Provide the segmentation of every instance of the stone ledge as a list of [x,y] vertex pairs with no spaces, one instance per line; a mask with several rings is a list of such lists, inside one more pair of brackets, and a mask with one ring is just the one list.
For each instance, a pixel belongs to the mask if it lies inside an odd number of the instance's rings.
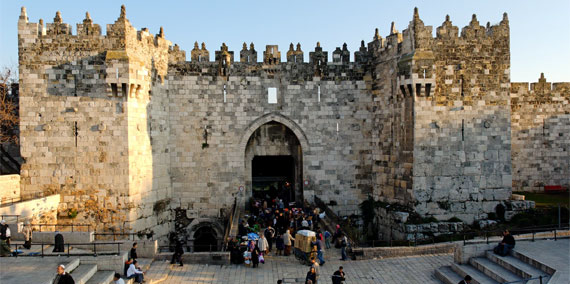
[[353,248],[352,252],[356,259],[357,260],[369,259],[378,258],[390,258],[394,257],[415,256],[431,254],[449,254],[454,252],[455,248],[455,243],[447,243],[443,244],[437,244],[427,245],[412,247],[387,247],[365,248]]

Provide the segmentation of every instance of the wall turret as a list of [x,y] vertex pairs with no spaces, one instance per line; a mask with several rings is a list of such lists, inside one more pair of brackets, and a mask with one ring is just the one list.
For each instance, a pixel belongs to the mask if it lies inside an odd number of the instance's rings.
[[240,62],[247,63],[257,63],[257,52],[254,48],[254,46],[253,41],[251,44],[250,42],[250,47],[248,51],[247,45],[244,41],[242,50],[240,52]]

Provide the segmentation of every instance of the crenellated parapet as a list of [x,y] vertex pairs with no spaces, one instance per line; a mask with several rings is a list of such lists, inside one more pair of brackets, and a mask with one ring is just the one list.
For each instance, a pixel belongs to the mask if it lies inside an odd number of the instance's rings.
[[515,82],[511,83],[510,93],[511,99],[511,107],[513,111],[519,109],[525,105],[533,105],[537,106],[545,104],[550,104],[563,106],[570,104],[570,83],[566,82],[552,83],[547,81],[543,73],[542,72],[537,82],[530,83],[526,82]]
[[257,52],[254,47],[254,43],[250,43],[250,48],[248,49],[247,45],[244,41],[242,50],[240,52],[240,62],[245,63],[256,63],[257,61]]
[[124,52],[128,58],[140,62],[144,62],[145,68],[153,69],[158,76],[162,77],[166,75],[169,53],[171,42],[165,39],[163,29],[156,35],[151,34],[147,29],[136,30],[126,17],[126,9],[122,5],[120,15],[114,23],[107,25],[107,34],[102,36],[100,25],[94,23],[88,11],[83,22],[77,24],[77,33],[73,35],[71,25],[64,23],[60,11],[56,12],[53,22],[45,24],[40,18],[39,23],[29,23],[26,9],[23,7],[18,23],[20,64],[44,64],[49,65],[64,64],[87,57],[99,57],[104,59],[108,50],[115,54],[119,51]]

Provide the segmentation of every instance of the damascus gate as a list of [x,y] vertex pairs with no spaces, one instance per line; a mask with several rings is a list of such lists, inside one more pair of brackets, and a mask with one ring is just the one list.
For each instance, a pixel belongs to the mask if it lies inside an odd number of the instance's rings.
[[383,36],[371,29],[371,41],[362,41],[358,50],[351,51],[340,41],[337,47],[321,46],[316,39],[313,47],[265,45],[209,46],[199,41],[185,50],[170,41],[162,28],[155,34],[132,26],[123,5],[115,22],[107,25],[105,35],[87,12],[84,21],[72,27],[58,11],[52,21],[30,21],[24,7],[18,21],[20,136],[23,162],[18,179],[21,197],[59,195],[53,218],[56,223],[90,223],[99,231],[148,233],[165,242],[170,232],[183,230],[193,241],[213,245],[224,236],[229,217],[248,211],[252,198],[277,198],[292,204],[323,204],[339,215],[358,214],[360,204],[369,198],[400,207],[401,213],[379,209],[375,222],[382,228],[404,221],[408,213],[445,220],[455,217],[468,224],[486,218],[501,206],[507,215],[533,206],[532,202],[512,200],[512,190],[537,191],[549,185],[569,186],[570,83],[549,83],[543,75],[536,83],[515,83],[510,80],[510,31],[507,13],[488,20],[497,24],[481,24],[475,14],[465,28],[455,27],[448,15],[436,29],[423,23],[416,8],[401,32],[393,22],[390,33]]

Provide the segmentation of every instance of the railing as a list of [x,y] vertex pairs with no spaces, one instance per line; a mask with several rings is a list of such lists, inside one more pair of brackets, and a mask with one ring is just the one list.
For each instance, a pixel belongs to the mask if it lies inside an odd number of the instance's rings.
[[[407,240],[393,240],[390,236],[390,240],[371,240],[359,243],[363,246],[376,247],[408,246],[410,247],[420,245],[442,243],[459,241],[463,241],[463,245],[467,244],[469,240],[473,240],[479,238],[489,244],[491,237],[502,237],[503,229],[498,229],[496,230],[485,230],[474,232],[465,232],[453,234],[448,234],[426,238],[417,238],[419,233],[414,233],[414,238]],[[534,241],[537,233],[546,232],[553,232],[554,241],[558,239],[558,231],[566,230],[570,229],[569,226],[564,226],[560,227],[557,225],[545,225],[513,229],[509,230],[512,235],[531,234],[531,240]]]
[[22,198],[21,196],[17,197],[8,198],[4,198],[0,200],[0,206],[9,206],[19,202],[23,202],[35,199],[44,198],[50,195],[46,195],[42,192],[37,192],[35,193],[26,195]]
[[[341,224],[342,222],[341,218],[337,215],[335,214],[333,210],[328,207],[321,199],[316,196],[314,197],[315,203],[316,205],[325,209],[324,211],[327,217],[337,224]],[[357,247],[357,245],[356,241],[358,238],[345,228],[345,230],[343,230],[346,235],[348,239],[348,246],[351,247]],[[331,228],[332,231],[335,228]]]
[[0,206],[8,206],[18,202],[22,201],[20,197],[14,197],[10,198],[2,198],[0,201]]
[[223,244],[222,251],[226,251],[228,243],[228,238],[232,228],[233,221],[237,212],[237,197],[235,197],[234,202],[231,213],[229,217],[228,222],[226,226],[223,240]]
[[[45,224],[29,224],[34,228],[39,228],[38,232],[42,232],[42,229],[46,227],[54,227],[54,231],[58,229],[56,228],[70,228],[73,233],[77,227],[82,228],[87,228],[87,231],[91,231],[91,226],[93,225],[87,224],[47,224],[43,223]],[[62,231],[64,230],[59,230]]]
[[1,219],[4,220],[5,220],[6,217],[10,218],[14,218],[15,216],[16,220],[16,223],[18,223],[20,215],[0,215]]
[[147,234],[133,233],[94,233],[95,240],[100,239],[101,239],[105,240],[105,236],[112,236],[113,240],[114,241],[123,239],[124,241],[124,238],[120,238],[126,236],[127,236],[126,240],[130,240],[135,241],[135,236],[138,237],[138,240],[143,240],[144,235],[145,237],[146,235],[147,239],[154,240],[154,235],[151,235],[149,239]]
[[[194,243],[195,239],[189,239],[187,240],[193,244],[191,246],[187,243],[184,244],[184,247],[190,247],[190,251],[189,249],[188,252],[196,252],[196,248],[199,248],[200,253],[201,252],[207,252],[226,251],[223,246],[224,246],[223,240],[218,238],[216,238],[217,243],[222,243],[222,248],[221,250],[217,249],[221,246],[217,245],[197,245]],[[176,245],[164,245],[162,246],[158,246],[158,250],[161,252],[174,252],[175,246]],[[204,250],[201,249],[206,249]]]
[[539,280],[539,283],[542,284],[544,279],[545,280],[547,279],[551,276],[547,275],[539,275],[541,276],[530,278],[528,278],[520,280],[508,282],[502,282],[502,284],[506,284],[521,283],[526,283],[531,280]]
[[[41,246],[41,251],[33,254],[13,253],[14,257],[26,257],[41,256],[39,257],[59,255],[67,255],[67,257],[74,256],[82,256],[86,255],[90,256],[105,255],[119,255],[121,251],[120,247],[122,243],[118,242],[110,242],[98,243],[92,242],[94,243],[66,243],[63,245],[67,247],[67,252],[51,252],[52,253],[45,252],[45,247],[50,247],[54,245],[53,243],[33,243],[29,245],[34,246]],[[72,255],[71,249],[73,245],[74,247],[81,246],[85,246],[92,249],[92,253],[73,253]],[[117,245],[117,251],[109,252],[111,251],[104,251],[97,254],[97,247],[102,245]],[[9,245],[15,247],[13,248],[17,249],[23,245],[14,243]],[[11,251],[14,252],[14,250]]]

